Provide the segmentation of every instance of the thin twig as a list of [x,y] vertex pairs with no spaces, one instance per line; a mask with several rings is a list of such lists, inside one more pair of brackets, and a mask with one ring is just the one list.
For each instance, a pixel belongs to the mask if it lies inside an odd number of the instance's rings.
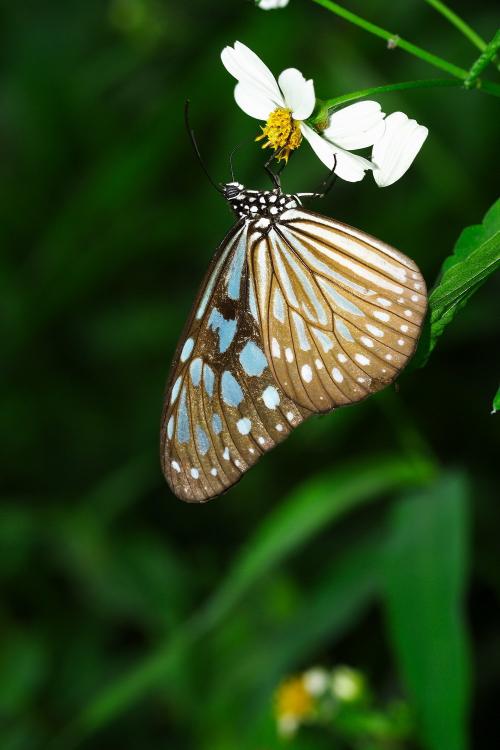
[[445,18],[458,30],[478,49],[482,52],[486,48],[487,44],[485,40],[478,34],[459,16],[440,0],[424,0]]

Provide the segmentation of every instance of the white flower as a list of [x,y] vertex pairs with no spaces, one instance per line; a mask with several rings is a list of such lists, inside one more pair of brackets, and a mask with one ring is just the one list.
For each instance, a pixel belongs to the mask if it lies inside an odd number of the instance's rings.
[[352,154],[324,138],[305,122],[311,115],[314,109],[316,100],[313,81],[307,81],[299,70],[291,68],[282,71],[277,81],[269,69],[258,56],[242,43],[236,42],[233,48],[227,47],[222,51],[221,59],[228,72],[238,81],[234,93],[235,99],[240,108],[251,117],[266,121],[262,137],[268,138],[263,146],[271,146],[277,153],[277,158],[287,160],[291,152],[299,146],[303,136],[308,141],[320,160],[344,179],[354,181],[362,179],[365,169],[372,169],[372,164],[362,157]]
[[288,5],[289,0],[256,0],[257,4],[261,9],[268,10],[282,8]]
[[318,667],[314,667],[305,672],[303,676],[304,687],[309,694],[313,696],[318,696],[323,694],[326,690],[328,686],[328,673],[325,669]]
[[[248,115],[266,123],[258,140],[267,139],[262,146],[274,148],[277,158],[287,161],[292,151],[298,148],[303,138],[307,140],[319,159],[342,179],[353,182],[362,180],[367,170],[373,170],[378,186],[389,186],[406,172],[425,140],[427,129],[410,120],[402,113],[394,113],[387,118],[376,101],[358,102],[333,112],[325,129],[320,133],[306,122],[313,112],[316,101],[313,81],[305,79],[301,72],[294,68],[285,69],[276,80],[270,70],[254,52],[240,42],[235,42],[234,47],[225,47],[221,54],[222,62],[230,74],[238,81],[234,93],[237,104]],[[351,152],[373,146],[372,161]]]
[[346,667],[338,667],[332,672],[331,688],[333,695],[341,701],[350,702],[360,699],[364,692],[365,688],[365,681],[363,676],[359,671]]
[[291,715],[284,715],[278,718],[278,731],[281,736],[286,737],[290,737],[294,735],[297,731],[299,726],[299,722],[295,716]]

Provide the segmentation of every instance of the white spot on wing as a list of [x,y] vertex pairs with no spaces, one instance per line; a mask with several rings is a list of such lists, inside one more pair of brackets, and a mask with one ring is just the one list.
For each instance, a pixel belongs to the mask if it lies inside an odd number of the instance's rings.
[[390,316],[388,313],[377,310],[373,311],[373,316],[377,319],[383,322],[387,322],[390,320]]
[[307,335],[303,319],[294,311],[292,311],[292,319],[294,323],[295,329],[298,337],[301,350],[305,351],[309,351],[311,348],[311,346],[308,335]]
[[313,333],[318,342],[320,343],[325,353],[328,353],[329,350],[333,348],[333,342],[332,337],[320,330],[313,328]]
[[237,423],[236,425],[238,430],[241,434],[246,435],[250,432],[251,428],[251,423],[250,419],[246,418],[241,418]]
[[335,328],[342,337],[347,341],[352,343],[354,340],[350,331],[346,324],[340,318],[336,317],[335,320]]
[[321,277],[318,277],[318,282],[323,290],[327,295],[332,303],[344,311],[356,316],[363,317],[364,315],[361,309],[334,289],[332,285]]
[[307,364],[306,364],[302,366],[301,370],[301,374],[304,381],[308,383],[312,381],[313,374],[312,371],[311,367]]
[[248,294],[249,308],[251,314],[254,319],[258,322],[258,316],[254,286],[251,278],[249,281],[249,290]]
[[384,332],[379,328],[371,324],[367,324],[366,327],[369,332],[373,335],[378,337],[382,337],[384,336]]
[[364,365],[369,365],[370,363],[370,359],[364,355],[359,353],[355,353],[355,359],[359,364]]
[[175,382],[173,387],[172,390],[170,401],[171,404],[173,404],[177,398],[180,388],[182,381],[182,376],[179,376]]
[[267,360],[262,350],[258,347],[256,343],[252,341],[248,341],[240,352],[239,359],[242,366],[247,375],[252,376],[261,376],[267,365]]
[[200,382],[202,370],[202,360],[198,357],[192,361],[189,369],[190,371],[192,382],[195,387],[198,387]]
[[[200,319],[203,315],[206,309],[208,302],[211,297],[219,272],[221,267],[225,261],[231,249],[233,249],[238,239],[238,235],[236,235],[228,244],[218,261],[211,275],[199,306],[196,313],[196,319]],[[245,228],[241,231],[246,234],[246,230]]]
[[339,383],[343,382],[344,378],[342,374],[338,368],[334,367],[332,371],[332,376],[335,381],[335,382]]
[[181,362],[185,362],[189,357],[193,349],[194,345],[194,338],[188,338],[185,342],[181,352],[180,358]]
[[274,386],[270,385],[263,391],[262,398],[267,408],[273,410],[279,405],[280,401],[280,396],[278,390]]
[[273,312],[274,316],[279,322],[284,323],[285,317],[285,306],[284,299],[279,287],[275,287],[273,298]]

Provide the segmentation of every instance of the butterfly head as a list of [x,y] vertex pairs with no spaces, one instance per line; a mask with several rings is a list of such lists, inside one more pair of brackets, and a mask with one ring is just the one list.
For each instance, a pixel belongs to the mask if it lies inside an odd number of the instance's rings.
[[271,221],[275,220],[286,210],[297,207],[301,205],[300,199],[295,195],[288,195],[283,193],[277,189],[269,191],[248,190],[241,183],[235,182],[231,182],[223,185],[223,194],[238,218],[256,219],[256,220],[264,218]]

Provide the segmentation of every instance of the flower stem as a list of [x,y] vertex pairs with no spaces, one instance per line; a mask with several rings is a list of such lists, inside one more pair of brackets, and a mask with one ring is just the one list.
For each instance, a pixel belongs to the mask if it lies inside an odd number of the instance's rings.
[[[489,63],[493,61],[500,47],[500,29],[499,29],[489,44],[487,44],[482,53],[472,65],[469,71],[469,74],[464,84],[467,89],[477,85],[479,76]],[[484,82],[479,82],[479,86],[484,86]]]
[[440,0],[425,0],[429,5],[433,7],[436,11],[440,13],[475,46],[481,51],[484,51],[487,45],[486,41],[478,34],[459,16]]
[[335,14],[373,34],[389,42],[393,42],[398,47],[459,79],[464,80],[468,77],[468,71],[455,65],[400,37],[396,34],[376,25],[353,13],[342,6],[330,0],[312,0]]
[[[319,107],[311,122],[319,129],[326,126],[330,111],[338,105],[353,101],[370,96],[388,92],[412,89],[463,87],[464,81],[453,79],[424,79],[383,85],[360,90],[325,100],[319,101]],[[487,82],[482,84],[483,90],[496,95],[500,97],[500,86]]]

